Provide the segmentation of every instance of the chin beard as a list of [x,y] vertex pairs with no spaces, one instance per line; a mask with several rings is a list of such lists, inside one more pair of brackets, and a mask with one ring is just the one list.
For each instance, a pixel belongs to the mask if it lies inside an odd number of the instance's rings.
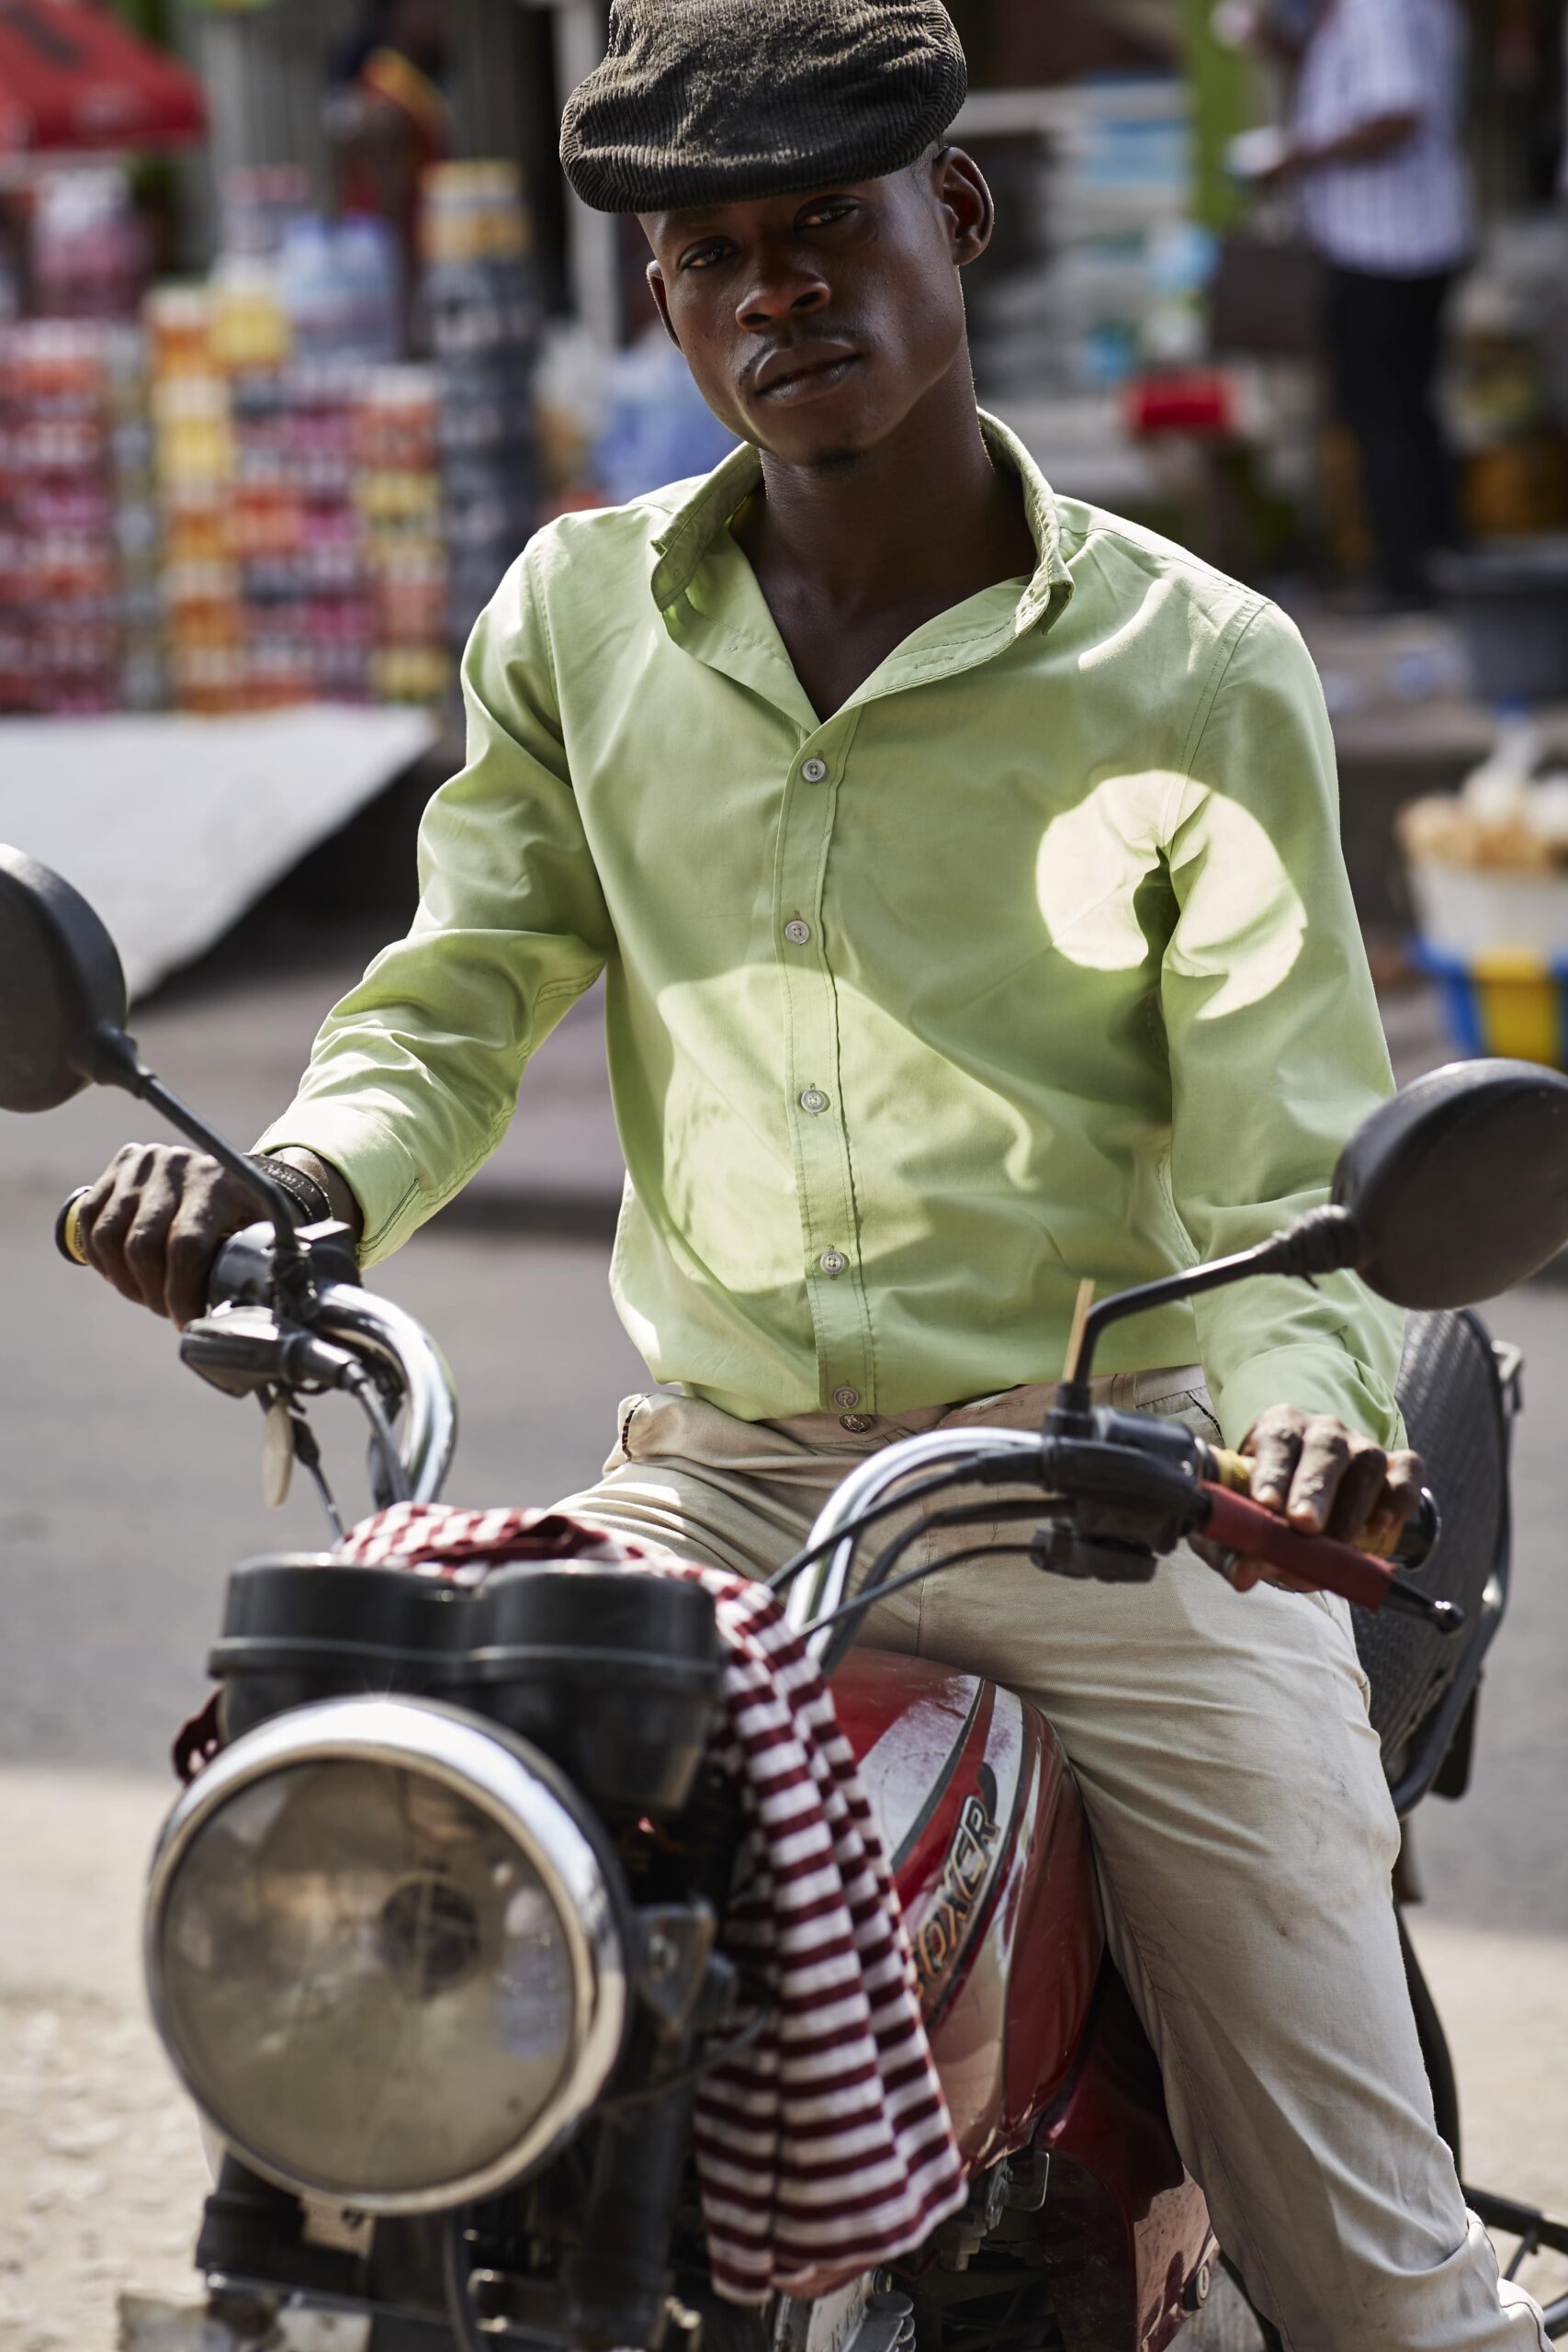
[[808,470],[815,475],[829,476],[852,472],[863,463],[866,453],[859,449],[843,449],[825,452],[810,459],[808,463]]

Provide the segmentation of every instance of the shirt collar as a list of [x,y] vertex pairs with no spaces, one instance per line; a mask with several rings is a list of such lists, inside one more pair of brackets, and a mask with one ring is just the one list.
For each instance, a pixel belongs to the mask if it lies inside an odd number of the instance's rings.
[[[739,508],[761,485],[762,470],[759,451],[744,444],[729,455],[675,513],[653,546],[657,560],[650,582],[658,610],[667,616],[687,593],[708,553]],[[1073,583],[1062,553],[1059,512],[1050,486],[1024,446],[1004,424],[981,411],[981,435],[993,456],[1018,475],[1039,561],[1016,606],[1013,633],[1020,636],[1042,622],[1053,622],[1070,600]]]

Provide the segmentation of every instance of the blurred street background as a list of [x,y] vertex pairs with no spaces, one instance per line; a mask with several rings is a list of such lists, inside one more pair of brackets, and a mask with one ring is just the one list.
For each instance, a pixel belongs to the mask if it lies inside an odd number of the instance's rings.
[[[540,521],[709,468],[728,446],[651,323],[637,224],[582,212],[554,162],[560,100],[603,52],[604,0],[0,0],[0,838],[50,860],[96,900],[123,949],[143,1051],[172,1084],[244,1144],[289,1096],[321,1013],[410,915],[418,811],[460,755],[455,665],[472,619]],[[1057,488],[1138,518],[1282,600],[1317,658],[1338,748],[1347,858],[1401,1077],[1461,1053],[1568,1057],[1568,46],[1560,0],[1384,0],[1385,44],[1357,50],[1351,7],[1288,0],[953,0],[975,86],[957,130],[998,190],[1000,232],[969,285],[981,398],[1019,430]],[[200,1700],[225,1575],[247,1553],[321,1540],[309,1490],[272,1515],[259,1498],[259,1417],[183,1374],[169,1330],[61,1264],[49,1239],[57,1204],[145,1122],[107,1095],[0,1135],[0,2352],[108,2352],[119,2287],[182,2288],[205,2167],[142,2018],[134,1947],[140,1873],[168,1792],[168,1739]],[[1416,1932],[1458,2054],[1472,2179],[1568,2211],[1568,1869],[1563,1408],[1568,1398],[1568,1284],[1547,1277],[1487,1311],[1527,1356],[1515,1603],[1488,1674],[1472,1792],[1419,1817]],[[547,1501],[594,1473],[642,1370],[611,1314],[604,1281],[621,1170],[592,997],[530,1071],[514,1130],[465,1196],[375,1278],[440,1337],[464,1400],[456,1498]],[[356,1497],[357,1441],[323,1415],[343,1488]]]

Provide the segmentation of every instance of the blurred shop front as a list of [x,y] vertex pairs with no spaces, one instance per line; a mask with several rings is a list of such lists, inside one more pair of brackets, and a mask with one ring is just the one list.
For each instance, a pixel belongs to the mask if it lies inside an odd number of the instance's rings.
[[[0,83],[21,22],[121,44],[117,72],[103,68],[92,106],[0,109],[0,709],[262,708],[315,696],[445,704],[465,628],[537,519],[567,503],[619,499],[712,463],[725,445],[649,319],[636,225],[586,213],[565,191],[554,157],[559,99],[603,51],[604,0],[141,0],[139,35],[88,0],[0,0]],[[979,385],[1065,488],[1153,523],[1224,566],[1311,602],[1367,560],[1351,456],[1325,415],[1308,278],[1287,210],[1252,206],[1224,166],[1230,141],[1281,103],[1266,73],[1214,38],[1211,0],[953,0],[976,85],[956,134],[978,153],[1000,196],[1000,233],[969,283]],[[1568,214],[1558,197],[1562,75],[1557,0],[1475,8],[1474,139],[1485,226],[1459,307],[1448,395],[1472,529],[1485,538],[1538,538],[1568,524]]]
[[[570,505],[616,502],[715,463],[728,445],[650,318],[637,224],[587,213],[566,191],[555,157],[560,99],[603,53],[605,0],[0,0],[0,713],[248,715],[316,704],[409,706],[448,726],[460,648],[476,614],[538,521]],[[1351,865],[1369,927],[1395,933],[1412,919],[1393,853],[1394,809],[1423,789],[1451,789],[1496,749],[1495,703],[1527,695],[1541,766],[1568,763],[1568,206],[1563,202],[1562,0],[1473,0],[1471,143],[1480,198],[1481,243],[1456,303],[1443,398],[1475,552],[1444,614],[1387,621],[1357,606],[1369,551],[1352,452],[1327,412],[1311,275],[1287,204],[1253,201],[1229,165],[1238,136],[1281,116],[1285,86],[1224,38],[1215,0],[950,0],[972,62],[973,92],[954,134],[979,155],[1000,199],[997,243],[967,280],[980,395],[1016,427],[1058,487],[1135,516],[1284,598],[1317,652],[1340,742]],[[33,44],[27,76],[5,68],[18,39]]]
[[[0,526],[7,549],[0,708],[263,708],[312,695],[443,703],[465,628],[538,518],[570,503],[621,498],[712,463],[725,444],[650,323],[636,225],[586,213],[565,190],[554,157],[559,99],[603,51],[604,0],[145,0],[141,38],[85,0],[0,0],[0,69],[20,19],[111,35],[168,81],[135,120],[0,120]],[[1224,166],[1229,142],[1281,102],[1265,73],[1215,39],[1206,0],[953,0],[976,85],[956,134],[979,153],[1000,196],[1000,233],[969,284],[979,385],[1065,488],[1153,523],[1227,568],[1311,596],[1366,561],[1351,458],[1325,414],[1308,279],[1288,211],[1252,207]],[[1461,300],[1448,399],[1474,531],[1517,540],[1568,526],[1568,217],[1553,187],[1561,153],[1561,9],[1526,0],[1476,10],[1475,141],[1485,229]],[[150,164],[148,147],[183,151],[179,164]]]
[[[321,701],[414,705],[450,717],[457,660],[474,618],[539,520],[569,504],[617,499],[713,464],[728,447],[669,346],[632,334],[628,225],[587,213],[566,192],[555,158],[560,97],[604,51],[603,0],[254,0],[233,6],[192,0],[135,35],[91,0],[0,0],[0,713],[66,716],[170,709],[224,716]],[[6,41],[61,67],[32,105],[13,105]]]

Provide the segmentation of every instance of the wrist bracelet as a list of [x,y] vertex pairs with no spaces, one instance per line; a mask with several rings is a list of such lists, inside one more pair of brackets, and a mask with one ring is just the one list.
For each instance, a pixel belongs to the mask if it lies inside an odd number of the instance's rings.
[[246,1156],[249,1163],[288,1194],[295,1213],[296,1225],[302,1227],[330,1221],[333,1216],[332,1204],[324,1189],[300,1169],[272,1155],[254,1154]]

